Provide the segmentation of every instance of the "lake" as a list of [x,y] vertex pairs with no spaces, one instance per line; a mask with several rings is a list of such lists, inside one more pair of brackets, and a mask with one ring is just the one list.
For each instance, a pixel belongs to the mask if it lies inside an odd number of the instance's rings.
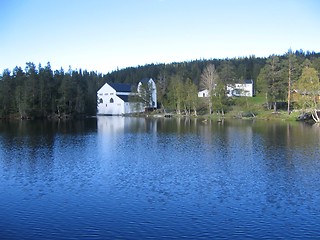
[[314,239],[320,237],[320,127],[293,122],[226,120],[222,122],[184,119],[156,119],[113,117],[100,117],[77,121],[0,121],[0,239]]

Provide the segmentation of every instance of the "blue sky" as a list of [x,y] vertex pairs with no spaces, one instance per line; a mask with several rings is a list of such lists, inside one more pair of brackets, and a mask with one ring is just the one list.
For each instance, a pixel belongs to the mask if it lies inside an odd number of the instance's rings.
[[21,66],[24,70],[26,61],[44,65],[49,61],[53,70],[62,68],[67,70],[69,65],[74,69],[84,69],[105,73],[122,68],[153,63],[165,63],[185,61],[200,59],[241,57],[253,55],[261,57],[273,54],[284,54],[288,49],[320,52],[320,1],[315,0],[183,0],[5,0],[0,0],[1,13],[0,18],[0,72],[7,68],[11,70],[16,66]]

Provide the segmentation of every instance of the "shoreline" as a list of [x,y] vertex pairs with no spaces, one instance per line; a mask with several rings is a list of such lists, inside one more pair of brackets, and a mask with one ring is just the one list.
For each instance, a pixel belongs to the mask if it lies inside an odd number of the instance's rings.
[[[274,121],[304,122],[309,123],[314,123],[313,119],[298,119],[302,115],[297,111],[293,112],[289,115],[284,111],[273,112],[267,111],[263,111],[256,114],[252,114],[250,117],[249,114],[240,114],[244,112],[229,112],[223,115],[219,114],[203,115],[188,115],[171,113],[167,113],[151,112],[134,114],[118,115],[124,117],[138,117],[159,119],[164,118],[185,118],[207,120],[212,120],[221,121],[225,119],[253,120]],[[52,117],[52,116],[40,118],[32,117],[26,118],[22,118],[18,116],[12,116],[0,117],[0,121],[17,121],[15,120],[24,121],[33,121],[37,120],[54,121],[68,121],[81,120],[91,118],[96,118],[103,115],[94,115],[88,116],[84,115],[78,116],[72,116],[68,115],[70,116]]]

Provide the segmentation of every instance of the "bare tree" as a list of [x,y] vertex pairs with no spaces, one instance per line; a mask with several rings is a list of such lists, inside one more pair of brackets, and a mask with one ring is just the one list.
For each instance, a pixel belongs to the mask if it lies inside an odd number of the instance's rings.
[[208,64],[204,69],[201,75],[200,82],[200,86],[202,89],[203,90],[208,90],[208,95],[209,93],[208,100],[209,114],[213,113],[212,112],[212,95],[213,97],[215,87],[219,79],[219,76],[215,68],[215,65],[213,64]]
[[157,94],[158,100],[161,105],[162,110],[165,112],[164,102],[165,100],[165,96],[167,92],[168,88],[168,80],[164,72],[163,70],[162,74],[161,72],[156,83],[157,90]]

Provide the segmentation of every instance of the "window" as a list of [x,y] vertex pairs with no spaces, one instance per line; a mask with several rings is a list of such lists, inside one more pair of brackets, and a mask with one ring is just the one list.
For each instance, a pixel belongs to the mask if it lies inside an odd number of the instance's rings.
[[110,93],[110,95],[114,95],[114,93]]
[[103,99],[101,97],[99,100],[99,103],[103,103]]
[[110,103],[114,103],[114,101],[112,97],[110,100]]
[[108,95],[108,93],[103,94],[106,95]]

